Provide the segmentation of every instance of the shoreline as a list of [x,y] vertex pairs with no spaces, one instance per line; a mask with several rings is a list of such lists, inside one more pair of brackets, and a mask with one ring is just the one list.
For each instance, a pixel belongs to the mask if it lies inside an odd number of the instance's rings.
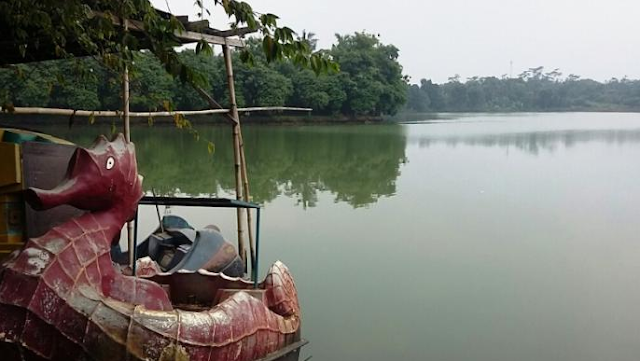
[[[327,115],[258,115],[246,114],[240,118],[243,125],[281,125],[285,126],[308,125],[347,125],[400,123],[419,120],[443,120],[456,118],[467,115],[500,115],[565,113],[626,113],[631,114],[640,113],[640,110],[556,110],[552,111],[516,111],[510,112],[506,111],[486,112],[437,112],[415,113],[401,113],[394,116],[351,116],[339,115],[335,116]],[[12,115],[8,113],[0,113],[0,126],[18,127],[50,125],[71,126],[69,127],[94,125],[103,126],[114,123],[117,127],[121,120],[114,117],[96,117],[93,124],[89,123],[88,117],[76,117],[72,120],[66,116],[38,115]],[[227,119],[219,115],[212,116],[190,116],[186,117],[193,125],[225,125],[230,123]],[[173,117],[154,117],[152,123],[146,118],[131,118],[131,124],[137,126],[147,126],[151,125],[164,126],[174,125]]]
[[[336,116],[324,115],[258,115],[246,114],[240,116],[241,124],[246,125],[327,125],[368,124],[388,122],[388,118],[377,116],[359,116],[353,117],[341,115]],[[12,115],[8,113],[0,113],[0,124],[9,126],[32,125],[50,125],[77,126],[92,125],[87,117],[74,117],[72,121],[69,116],[49,115]],[[185,118],[195,125],[200,124],[225,125],[231,122],[221,115],[200,116],[186,116]],[[130,118],[131,125],[139,126],[156,125],[174,125],[174,119],[168,115],[161,117],[154,117],[152,122],[147,118]],[[98,125],[108,125],[112,123],[119,124],[122,119],[114,117],[95,117],[93,124]]]

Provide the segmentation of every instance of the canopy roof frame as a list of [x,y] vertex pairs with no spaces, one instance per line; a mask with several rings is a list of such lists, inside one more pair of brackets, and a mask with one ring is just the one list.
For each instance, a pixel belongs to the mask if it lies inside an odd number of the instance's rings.
[[[210,44],[228,46],[242,49],[246,44],[242,37],[257,31],[257,29],[247,27],[243,27],[221,30],[210,27],[208,20],[189,21],[187,16],[174,15],[155,8],[156,13],[166,19],[173,16],[183,25],[184,30],[176,30],[174,34],[177,41],[182,45],[205,41]],[[4,66],[41,61],[61,59],[51,45],[39,39],[34,39],[34,44],[29,44],[28,49],[38,49],[40,50],[29,51],[25,54],[20,53],[15,43],[8,39],[0,42],[0,64]],[[91,10],[90,17],[98,16],[108,18],[113,24],[126,30],[140,41],[140,46],[135,50],[141,50],[148,48],[149,44],[145,44],[144,25],[142,21],[134,19],[122,19],[112,14]],[[87,53],[78,45],[68,40],[69,52],[73,58],[91,55]]]
[[[197,42],[203,40],[211,44],[218,45],[222,45],[241,48],[245,47],[245,41],[239,38],[233,38],[236,36],[243,36],[247,34],[255,32],[255,30],[245,28],[233,29],[222,31],[209,27],[200,21],[192,22],[181,22],[185,26],[185,30],[175,32],[174,34],[182,44],[187,44]],[[123,20],[117,17],[98,12],[92,12],[97,16],[109,17],[115,25],[124,26],[128,31],[139,32],[144,32],[144,25],[140,20],[126,19]]]

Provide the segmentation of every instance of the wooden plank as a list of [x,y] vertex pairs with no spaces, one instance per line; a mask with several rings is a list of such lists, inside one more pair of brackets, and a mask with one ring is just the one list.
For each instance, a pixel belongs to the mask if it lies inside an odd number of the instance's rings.
[[231,29],[222,31],[218,30],[216,30],[214,35],[225,37],[239,36],[243,36],[248,34],[257,32],[257,30],[248,28],[249,27],[241,27],[243,28]]
[[168,12],[155,8],[156,13],[158,13],[162,18],[166,19],[170,19],[171,16],[173,16],[179,21],[182,23],[187,23],[188,21],[188,16],[186,15],[173,15],[172,13]]
[[[173,34],[183,43],[191,43],[201,41],[199,40],[204,40],[211,44],[220,45],[226,45],[234,47],[245,47],[245,42],[240,39],[228,38],[220,36],[207,34],[201,32],[186,30],[182,31],[177,31]],[[136,20],[126,19],[125,22],[126,26],[131,30],[143,32],[144,30],[144,24],[141,22]],[[116,18],[112,18],[113,23],[121,26],[121,21]]]
[[[179,21],[182,23],[187,23],[188,21],[188,16],[186,15],[174,15],[177,19]],[[173,14],[168,13],[170,17]]]
[[[197,21],[188,22],[185,24],[185,28],[189,30],[196,31],[209,28],[209,21],[207,20],[201,20]],[[215,34],[218,35],[220,34]]]
[[[232,46],[233,47],[244,47],[245,43],[242,39],[232,38],[228,38],[221,36],[214,35],[193,31],[185,30],[183,31],[175,31],[174,35],[184,44],[189,43],[197,42],[201,40],[204,40],[211,44]],[[144,25],[141,21],[129,19],[125,19],[124,22],[120,19],[114,16],[110,16],[101,12],[93,11],[94,16],[101,16],[109,18],[116,25],[122,26],[129,29],[130,31],[139,32],[144,32]],[[209,29],[207,30],[215,31],[215,29]]]
[[213,35],[190,31],[182,31],[175,34],[183,43],[197,42],[201,40],[204,40],[211,44],[221,45],[225,45],[233,47],[238,47],[240,48],[245,47],[245,43],[242,39],[238,39],[219,36]]

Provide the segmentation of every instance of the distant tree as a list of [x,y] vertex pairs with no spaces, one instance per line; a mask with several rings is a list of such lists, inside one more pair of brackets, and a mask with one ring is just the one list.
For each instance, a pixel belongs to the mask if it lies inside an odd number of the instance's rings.
[[301,35],[298,37],[298,41],[306,43],[309,46],[312,51],[316,51],[317,49],[318,39],[316,38],[316,34],[312,32],[308,32],[305,30],[303,30]]
[[259,64],[251,68],[243,67],[239,67],[236,71],[236,77],[237,91],[241,93],[244,100],[242,106],[282,106],[286,105],[286,101],[292,92],[292,84],[290,80],[273,69],[263,64]]
[[447,101],[446,106],[448,110],[451,109],[457,108],[463,111],[468,111],[468,96],[467,87],[462,83],[458,81],[451,81],[443,86],[444,93],[446,97]]
[[566,81],[572,82],[577,81],[581,78],[580,77],[579,75],[571,74],[569,76],[568,74]]
[[559,81],[561,76],[562,76],[562,72],[560,72],[558,68],[557,68],[552,71],[547,73],[544,75],[546,79],[556,82]]
[[50,95],[56,80],[56,73],[52,68],[53,61],[44,63],[29,65],[19,65],[12,69],[0,69],[0,91],[7,97],[12,96],[14,105],[21,106],[46,106],[50,100]]
[[448,82],[451,83],[459,83],[461,78],[459,74],[456,74],[448,78]]
[[407,85],[408,87],[407,103],[406,106],[407,108],[417,112],[426,112],[430,110],[430,100],[427,93],[422,90],[420,86],[414,84],[412,85]]
[[467,109],[470,111],[486,111],[484,89],[483,85],[476,81],[476,82],[467,86]]
[[50,94],[48,106],[77,109],[96,109],[100,107],[100,102],[98,90],[100,81],[98,77],[101,67],[99,63],[93,59],[86,59],[78,65],[78,61],[56,62],[52,62],[52,66],[56,68],[56,72],[69,74],[74,73],[88,73],[75,77],[59,77],[57,82],[53,83]]
[[444,111],[446,107],[446,101],[440,85],[435,84],[430,80],[422,79],[420,86],[422,91],[426,93],[428,97],[430,102],[429,106],[431,111]]
[[529,70],[530,78],[534,80],[543,80],[544,78],[543,71],[544,73],[544,67],[542,66],[538,66],[540,67],[530,68]]
[[[341,114],[353,116],[376,116],[395,113],[403,106],[406,99],[406,80],[402,74],[402,68],[398,62],[398,49],[391,45],[382,44],[375,35],[356,33],[352,35],[338,36],[338,43],[330,50],[321,50],[323,57],[331,57],[345,65],[341,73],[330,72],[318,75],[310,69],[296,66],[294,61],[270,62],[263,49],[264,45],[260,39],[249,38],[244,52],[234,52],[237,102],[239,106],[274,106],[291,105],[313,108],[316,114]],[[22,65],[11,69],[0,69],[0,92],[11,92],[14,104],[20,106],[44,106],[53,105],[78,109],[118,109],[120,105],[121,75],[117,72],[101,66],[94,57],[72,60],[53,61],[45,64]],[[190,85],[168,75],[162,63],[150,51],[133,52],[133,66],[131,72],[131,106],[133,110],[157,110],[169,106],[175,109],[202,109],[208,106]],[[192,50],[184,50],[177,54],[180,63],[204,76],[202,87],[225,105],[228,98],[224,62],[220,54],[198,53]],[[82,79],[70,79],[65,82],[58,82],[58,74],[70,73],[75,68],[91,70],[90,74]],[[316,41],[314,34],[305,32],[301,37],[313,47]],[[247,52],[252,60],[251,64],[240,62]],[[16,72],[23,74],[24,81],[17,81]],[[420,95],[423,103],[429,96],[425,93]]]
[[563,80],[561,71],[557,68],[549,72],[544,71],[543,66],[526,69],[517,78],[469,77],[463,84],[458,75],[449,78],[447,83],[439,85],[426,80],[421,80],[419,88],[428,94],[428,99],[423,99],[417,90],[418,84],[406,87],[407,95],[409,99],[405,111],[422,111],[426,108],[430,111],[546,111],[569,110],[601,110],[640,111],[640,80],[622,79],[613,78],[603,84],[590,79],[581,79],[579,75],[571,74]]
[[131,77],[131,95],[130,106],[135,110],[163,109],[163,102],[169,101],[173,101],[172,91],[173,79],[163,68],[162,64],[149,52],[137,52],[134,56],[135,67]]
[[[208,54],[197,54],[192,50],[183,50],[179,55],[183,62],[200,73],[206,75],[207,84],[204,88],[224,105],[227,105],[227,100],[224,96],[227,88],[226,84],[224,62],[220,56],[212,56]],[[194,89],[188,84],[186,84],[175,78],[171,91],[175,109],[203,109],[209,106]]]
[[406,81],[402,74],[402,67],[398,61],[398,50],[395,46],[382,44],[376,35],[363,33],[348,35],[336,35],[337,42],[328,53],[340,66],[341,71],[344,75],[340,78],[347,96],[347,100],[343,106],[343,112],[354,115],[369,115],[394,114],[402,107],[406,100]]

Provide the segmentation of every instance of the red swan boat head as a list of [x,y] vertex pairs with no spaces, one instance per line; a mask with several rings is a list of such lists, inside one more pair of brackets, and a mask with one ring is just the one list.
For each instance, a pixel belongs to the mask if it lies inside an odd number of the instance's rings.
[[107,210],[122,220],[129,220],[134,216],[137,204],[142,196],[142,178],[138,175],[135,154],[135,147],[133,143],[127,142],[122,134],[118,134],[111,142],[101,134],[89,149],[77,148],[70,161],[66,176],[58,186],[51,190],[45,190],[34,188],[27,190],[26,197],[28,202],[35,208],[40,210],[49,209],[64,204],[68,204],[80,209],[95,212]]

